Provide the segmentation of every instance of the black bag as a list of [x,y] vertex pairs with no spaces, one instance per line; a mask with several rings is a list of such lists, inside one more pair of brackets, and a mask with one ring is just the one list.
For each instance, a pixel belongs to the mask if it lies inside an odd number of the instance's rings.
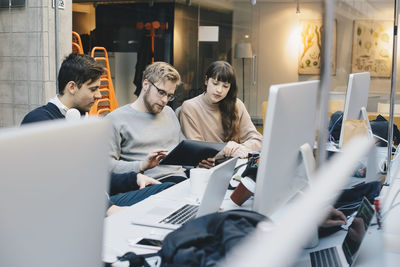
[[[382,185],[378,182],[369,182],[371,183],[366,183],[358,185],[350,189],[347,189],[343,191],[334,205],[334,207],[340,210],[347,216],[351,214],[357,210],[359,205],[360,204],[364,196],[369,200],[371,204],[373,203],[375,198],[379,195]],[[342,229],[341,226],[335,226],[333,227],[323,228],[319,228],[319,236],[321,237],[329,235],[334,233]]]
[[163,242],[162,249],[158,252],[162,259],[162,266],[213,266],[221,259],[243,238],[253,231],[257,224],[261,221],[266,219],[266,217],[255,212],[244,210],[232,210],[224,212],[211,214],[193,220],[167,235]]
[[[343,117],[343,111],[337,111],[332,114],[330,119],[329,126],[329,137],[333,141],[339,141],[340,137],[341,130]],[[388,121],[382,116],[379,114],[375,120],[370,121],[371,129],[374,134],[386,140],[388,139]],[[393,141],[398,142],[400,139],[400,132],[396,124],[393,124]],[[378,142],[378,146],[387,146],[387,143],[383,141]]]
[[340,137],[341,130],[343,117],[343,112],[341,111],[336,111],[336,112],[332,114],[330,119],[329,126],[329,138],[331,138],[331,136],[334,140],[331,141],[339,141]]
[[[378,136],[386,140],[388,139],[388,127],[389,123],[383,116],[379,115],[378,115],[376,119],[371,121],[370,122],[372,130],[373,133]],[[396,124],[393,124],[393,141],[396,142],[400,139],[400,133]],[[383,141],[379,140],[381,141],[377,145],[386,147],[387,143]]]
[[349,215],[358,209],[358,205],[362,200],[365,196],[372,204],[374,200],[379,194],[382,186],[380,182],[376,181],[374,182],[364,183],[357,185],[350,189],[346,189],[343,191],[334,205],[334,207],[341,210],[345,215]]

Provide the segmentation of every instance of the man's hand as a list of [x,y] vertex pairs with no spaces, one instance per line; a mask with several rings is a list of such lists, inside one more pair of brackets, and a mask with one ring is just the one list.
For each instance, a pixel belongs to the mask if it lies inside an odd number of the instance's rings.
[[204,168],[209,169],[215,166],[215,158],[206,158],[208,159],[203,160],[199,163],[197,167],[200,168]]
[[139,189],[142,189],[149,185],[161,184],[162,183],[155,179],[150,177],[143,174],[138,173],[137,176],[137,183],[139,187]]
[[346,224],[347,220],[345,215],[340,211],[334,208],[332,208],[330,213],[325,221],[321,226],[322,227],[326,228],[331,227],[338,226]]
[[161,159],[165,158],[167,155],[168,150],[162,149],[160,149],[148,154],[146,159],[144,161],[140,162],[139,169],[140,167],[140,171],[144,171],[148,169],[150,169],[154,167],[159,163]]

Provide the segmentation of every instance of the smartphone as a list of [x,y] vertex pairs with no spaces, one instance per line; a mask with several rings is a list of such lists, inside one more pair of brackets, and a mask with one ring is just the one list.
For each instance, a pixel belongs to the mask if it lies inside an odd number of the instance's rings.
[[131,246],[141,248],[157,250],[161,249],[162,245],[162,240],[159,240],[147,238],[139,238],[135,240],[132,240],[130,243]]

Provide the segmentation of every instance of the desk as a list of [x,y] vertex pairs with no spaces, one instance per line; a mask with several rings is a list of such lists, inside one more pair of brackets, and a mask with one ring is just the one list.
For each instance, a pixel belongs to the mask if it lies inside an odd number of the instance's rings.
[[[385,195],[384,201],[385,201],[387,205],[383,211],[387,213],[383,215],[387,218],[383,223],[384,229],[384,234],[385,246],[387,246],[385,253],[385,258],[386,266],[392,267],[399,266],[400,258],[400,249],[399,245],[400,229],[400,225],[399,221],[400,215],[400,210],[398,206],[391,209],[389,207],[390,203],[392,206],[400,204],[400,199],[396,193],[400,191],[400,175],[399,170],[393,170],[394,172],[390,181],[391,183],[390,187],[383,187],[381,195]],[[400,160],[398,156],[395,160],[396,161]],[[397,240],[394,244],[393,240]],[[390,218],[390,221],[386,220]],[[386,241],[390,240],[390,242]]]
[[[136,248],[129,245],[129,240],[134,240],[141,237],[156,239],[163,239],[171,230],[134,225],[130,223],[134,216],[140,216],[144,214],[152,207],[153,207],[152,202],[159,198],[169,198],[176,199],[176,195],[181,199],[193,199],[189,192],[190,192],[190,184],[189,179],[180,183],[146,199],[132,206],[118,212],[106,218],[104,222],[103,255],[103,260],[108,261],[115,261],[115,256],[120,256],[129,251],[133,251],[140,254],[154,252],[148,250]],[[233,191],[228,190],[221,207],[224,210],[235,209],[239,207],[230,200],[229,196]],[[248,201],[243,204],[241,208],[250,209],[252,202],[252,197]]]
[[[115,261],[115,257],[122,255],[126,252],[131,251],[138,253],[147,253],[154,252],[129,246],[129,240],[133,240],[140,237],[144,237],[156,239],[162,239],[172,230],[161,229],[135,225],[130,224],[131,219],[135,216],[140,216],[146,212],[151,206],[153,201],[158,197],[167,198],[173,198],[178,195],[182,199],[191,197],[189,193],[189,181],[187,180],[164,191],[117,213],[110,216],[105,219],[103,255],[103,259],[107,261]],[[371,227],[361,247],[359,256],[354,265],[363,267],[372,266],[383,266],[383,246],[381,234],[381,230],[377,230],[376,227]],[[326,238],[320,239],[320,243],[318,248],[328,247],[343,239],[346,232],[341,231]],[[225,210],[232,209],[237,207],[229,198],[230,190],[228,192],[221,207]],[[252,204],[252,198],[244,203],[243,208],[249,209]],[[393,264],[400,262],[399,261],[389,259],[393,265],[387,266],[398,266]],[[114,266],[127,266],[125,262]]]
[[172,195],[177,194],[182,196],[182,198],[187,197],[187,192],[189,192],[189,182],[188,180],[169,188],[138,203],[132,206],[118,212],[106,218],[104,222],[103,260],[108,261],[115,261],[115,256],[120,256],[129,251],[133,251],[137,253],[149,253],[149,251],[135,248],[129,246],[129,240],[133,240],[140,237],[145,237],[155,239],[162,239],[172,230],[154,228],[136,225],[132,225],[131,221],[134,216],[140,216],[146,212],[151,207],[152,200],[157,197],[169,197]]

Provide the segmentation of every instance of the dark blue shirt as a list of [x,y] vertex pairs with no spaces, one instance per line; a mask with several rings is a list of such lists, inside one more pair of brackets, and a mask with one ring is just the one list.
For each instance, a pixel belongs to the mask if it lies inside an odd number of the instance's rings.
[[49,102],[47,105],[42,106],[35,109],[28,113],[24,118],[21,123],[21,125],[24,124],[43,121],[59,119],[64,119],[65,117],[60,111],[58,107],[54,104]]

